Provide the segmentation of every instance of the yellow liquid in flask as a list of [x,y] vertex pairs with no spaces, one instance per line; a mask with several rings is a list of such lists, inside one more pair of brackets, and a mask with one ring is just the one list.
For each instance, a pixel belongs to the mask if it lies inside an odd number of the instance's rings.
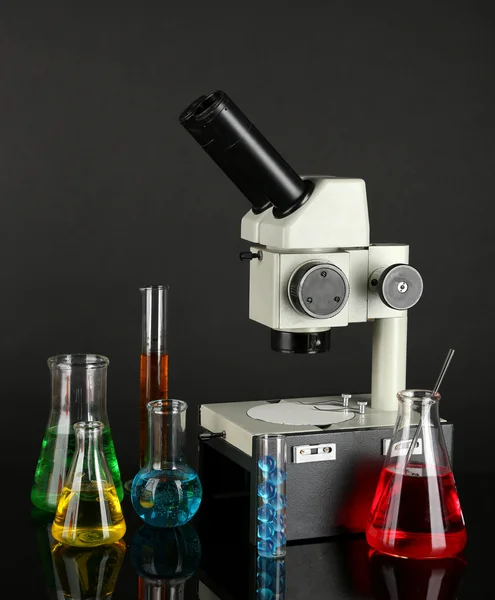
[[92,547],[115,542],[121,539],[126,531],[126,525],[121,506],[115,486],[102,482],[84,483],[78,492],[65,486],[61,494],[56,513],[52,526],[52,534],[55,539],[69,545],[81,547]]

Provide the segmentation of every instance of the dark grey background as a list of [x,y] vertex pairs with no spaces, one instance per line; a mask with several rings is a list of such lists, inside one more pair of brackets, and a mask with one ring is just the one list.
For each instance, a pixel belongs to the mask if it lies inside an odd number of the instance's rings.
[[248,266],[239,262],[238,253],[249,245],[240,239],[240,221],[250,205],[178,123],[179,112],[199,95],[223,88],[298,172],[363,178],[367,185],[372,242],[410,243],[410,261],[423,275],[425,290],[420,303],[410,311],[407,386],[432,387],[450,346],[457,351],[442,388],[442,416],[455,422],[455,466],[459,472],[492,468],[492,314],[494,115],[494,21],[490,2],[251,1],[245,4],[224,2],[58,3],[1,2],[0,11],[0,238],[2,293],[0,297],[3,466],[12,465],[13,448],[22,453],[28,481],[36,462],[50,406],[47,357],[60,352],[98,352],[110,357],[108,409],[115,443],[126,478],[133,475],[138,453],[138,369],[140,346],[140,285],[170,284],[170,395],[187,400],[193,441],[199,403],[370,390],[371,325],[362,324],[334,330],[331,353],[315,357],[277,355],[270,350],[268,330],[248,319]]

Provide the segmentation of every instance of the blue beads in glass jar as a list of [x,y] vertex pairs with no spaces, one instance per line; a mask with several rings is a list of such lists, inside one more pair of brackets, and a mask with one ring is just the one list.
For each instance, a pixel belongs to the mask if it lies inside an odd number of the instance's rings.
[[257,444],[257,495],[258,499],[257,518],[257,545],[258,555],[262,557],[273,558],[285,556],[286,550],[286,511],[287,503],[286,496],[287,464],[285,435],[267,434],[258,437]]

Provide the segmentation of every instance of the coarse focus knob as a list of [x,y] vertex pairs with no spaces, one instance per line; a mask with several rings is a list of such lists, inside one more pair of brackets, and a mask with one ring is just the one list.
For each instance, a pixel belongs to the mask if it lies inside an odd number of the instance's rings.
[[322,319],[333,317],[341,311],[347,302],[349,294],[349,284],[346,276],[341,269],[330,263],[323,263],[315,261],[311,261],[300,266],[294,271],[289,281],[289,298],[296,311],[306,316]]
[[423,291],[423,281],[421,276],[417,270],[411,266],[406,264],[395,264],[385,269],[381,275],[378,282],[378,292],[382,301],[390,308],[397,310],[406,310],[412,307],[418,302],[422,295]]

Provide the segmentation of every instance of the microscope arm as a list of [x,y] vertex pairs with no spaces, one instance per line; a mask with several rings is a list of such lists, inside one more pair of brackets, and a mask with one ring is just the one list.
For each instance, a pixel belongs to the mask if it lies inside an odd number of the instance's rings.
[[392,318],[378,318],[373,321],[372,350],[371,408],[382,411],[397,411],[397,392],[406,388],[407,323],[407,311],[404,317]]

